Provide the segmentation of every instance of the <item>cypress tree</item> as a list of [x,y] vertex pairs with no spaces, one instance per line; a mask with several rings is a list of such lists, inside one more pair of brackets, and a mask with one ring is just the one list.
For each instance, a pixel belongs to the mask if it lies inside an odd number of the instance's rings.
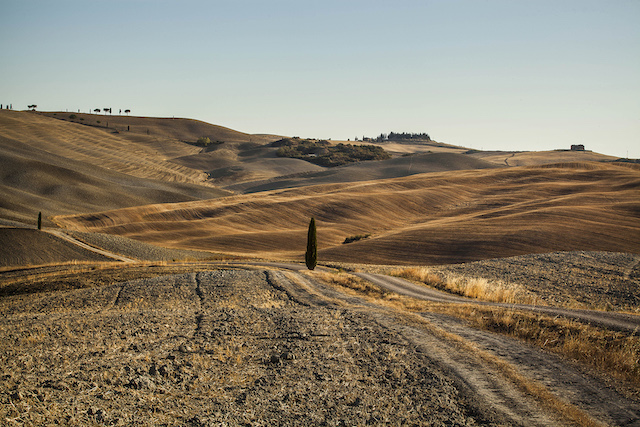
[[38,220],[37,224],[38,230],[41,230],[42,226],[42,215],[40,211],[38,215]]
[[315,220],[312,216],[309,224],[307,244],[307,250],[306,248],[305,259],[306,265],[309,270],[313,270],[317,264],[317,240]]

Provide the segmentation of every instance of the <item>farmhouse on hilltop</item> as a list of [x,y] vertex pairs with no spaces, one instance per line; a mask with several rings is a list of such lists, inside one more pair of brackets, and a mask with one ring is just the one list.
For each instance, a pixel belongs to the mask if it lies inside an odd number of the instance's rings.
[[574,144],[576,145],[571,145],[571,151],[585,151],[585,148],[583,144]]

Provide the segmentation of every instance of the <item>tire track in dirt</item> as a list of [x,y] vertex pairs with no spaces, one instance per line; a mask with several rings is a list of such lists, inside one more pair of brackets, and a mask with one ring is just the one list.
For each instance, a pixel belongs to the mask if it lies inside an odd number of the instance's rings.
[[640,402],[629,399],[616,391],[612,380],[604,378],[577,365],[563,360],[557,356],[521,342],[516,339],[502,335],[469,327],[461,320],[451,316],[433,313],[421,313],[420,315],[432,323],[471,342],[479,348],[516,366],[521,373],[543,385],[551,392],[578,406],[584,411],[610,425],[640,425]]
[[640,273],[635,273],[635,269],[639,269],[640,263],[640,256],[637,256],[635,262],[629,266],[625,272],[624,276],[623,276],[625,280],[630,280],[631,276],[640,276]]
[[279,287],[297,299],[303,299],[307,304],[339,307],[357,312],[364,312],[375,320],[379,325],[391,330],[409,342],[412,348],[429,358],[450,377],[455,379],[456,386],[467,399],[482,408],[483,412],[497,418],[510,425],[535,426],[557,425],[558,421],[544,410],[531,397],[524,394],[513,384],[496,373],[494,369],[475,356],[459,348],[455,344],[432,333],[426,328],[422,328],[417,324],[407,324],[395,313],[390,310],[356,297],[347,295],[317,281],[296,273],[283,274],[275,272],[273,276]]
[[122,293],[126,285],[121,285],[123,286],[120,286],[116,296],[112,304],[111,303],[111,308],[115,307],[119,305]]
[[194,332],[194,336],[199,334],[201,332],[203,323],[204,315],[203,309],[205,297],[202,288],[202,273],[192,273],[193,280],[196,286],[194,291],[199,299],[199,309],[196,313],[196,327]]
[[[430,313],[420,313],[422,317],[435,327],[459,337],[474,346],[516,368],[519,373],[539,384],[560,400],[575,406],[592,417],[610,425],[640,425],[640,401],[626,397],[616,390],[612,380],[598,376],[577,365],[512,338],[466,326],[461,320],[449,316]],[[286,278],[280,273],[273,273],[281,288],[312,304],[321,303],[342,306],[346,305],[355,310],[366,309],[368,313],[374,315],[379,324],[397,329],[398,333],[420,348],[441,366],[447,367],[458,379],[470,395],[478,396],[484,402],[517,424],[526,425],[548,425],[553,424],[534,402],[527,401],[518,387],[501,376],[483,360],[463,351],[452,343],[415,324],[400,323],[381,307],[361,299],[343,294],[328,286],[296,273],[287,273]],[[449,297],[458,302],[458,297],[445,294],[443,299],[449,301]],[[289,279],[289,287],[282,284],[282,278]],[[403,279],[388,277],[391,281]],[[439,292],[435,297],[442,297]],[[468,299],[460,298],[469,303]]]
[[524,304],[518,304],[496,303],[476,300],[454,295],[428,288],[400,278],[377,274],[361,273],[353,273],[357,276],[393,292],[428,301],[444,303],[473,304],[524,310],[571,318],[587,323],[600,325],[610,329],[626,332],[633,332],[640,329],[640,316],[622,313],[597,311],[593,310],[571,309],[547,306],[540,306]]

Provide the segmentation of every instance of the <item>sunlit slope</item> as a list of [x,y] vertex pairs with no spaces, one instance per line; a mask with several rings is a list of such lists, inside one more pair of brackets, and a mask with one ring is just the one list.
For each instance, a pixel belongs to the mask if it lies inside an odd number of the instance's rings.
[[[238,131],[222,126],[216,125],[193,119],[177,118],[142,117],[122,115],[49,112],[40,114],[66,121],[101,127],[108,125],[109,129],[129,133],[122,136],[139,134],[168,139],[194,142],[199,138],[204,136],[208,137],[213,141],[266,143],[281,138],[280,136],[270,135],[254,135]],[[72,113],[76,118],[70,119]]]
[[[259,134],[250,134],[192,119],[172,118],[137,117],[58,112],[41,114],[66,122],[78,124],[84,128],[90,128],[117,135],[122,140],[130,143],[134,146],[152,152],[155,157],[174,168],[183,168],[196,173],[198,182],[206,179],[208,184],[219,186],[240,182],[271,178],[295,173],[322,170],[323,168],[302,160],[276,157],[276,149],[267,145],[282,136]],[[193,145],[200,137],[208,137],[212,143],[207,148]]]
[[[15,141],[58,156],[142,178],[147,178],[173,182],[204,183],[207,177],[203,172],[167,161],[167,157],[157,148],[166,145],[166,141],[161,141],[157,144],[151,144],[146,141],[134,144],[119,133],[114,133],[110,130],[92,127],[55,119],[35,113],[2,110],[0,114],[0,139],[7,141]],[[173,142],[174,150],[181,150],[184,154],[196,152],[200,149],[183,143]]]
[[185,201],[214,198],[227,193],[211,186],[196,182],[202,172],[193,170],[163,161],[158,155],[102,131],[43,117],[32,113],[0,110],[0,217],[32,221],[40,211],[46,216],[57,214],[87,212],[153,203]]
[[[316,217],[321,260],[378,263],[446,263],[558,250],[594,250],[640,252],[640,170],[629,166],[593,163],[545,167],[529,167],[431,173],[387,180],[315,186],[230,197],[215,200],[139,207],[86,215],[59,217],[55,220],[63,226],[75,229],[113,233],[167,246],[258,256],[300,258],[304,251],[308,221],[311,216]],[[370,238],[343,245],[346,236],[372,233]]]
[[192,168],[201,170],[208,173],[210,181],[216,185],[225,186],[248,182],[253,182],[257,180],[276,179],[281,176],[322,171],[326,169],[306,161],[298,159],[278,157],[276,153],[277,149],[266,145],[258,145],[254,143],[234,144],[226,143],[214,146],[203,152],[196,154],[173,159],[173,162]]
[[544,151],[521,151],[517,152],[499,151],[483,151],[469,150],[467,155],[482,160],[500,165],[509,166],[531,166],[560,163],[575,162],[610,162],[619,158],[590,151],[580,151],[562,150],[558,150]]

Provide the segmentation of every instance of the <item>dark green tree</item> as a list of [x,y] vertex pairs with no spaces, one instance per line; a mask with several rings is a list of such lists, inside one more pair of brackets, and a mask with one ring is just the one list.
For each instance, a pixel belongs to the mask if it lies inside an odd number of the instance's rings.
[[308,232],[307,247],[305,255],[305,259],[306,265],[309,270],[314,270],[317,264],[317,238],[315,220],[312,216],[309,225]]
[[40,230],[42,229],[42,216],[41,212],[39,212],[38,217],[37,226],[39,231]]

